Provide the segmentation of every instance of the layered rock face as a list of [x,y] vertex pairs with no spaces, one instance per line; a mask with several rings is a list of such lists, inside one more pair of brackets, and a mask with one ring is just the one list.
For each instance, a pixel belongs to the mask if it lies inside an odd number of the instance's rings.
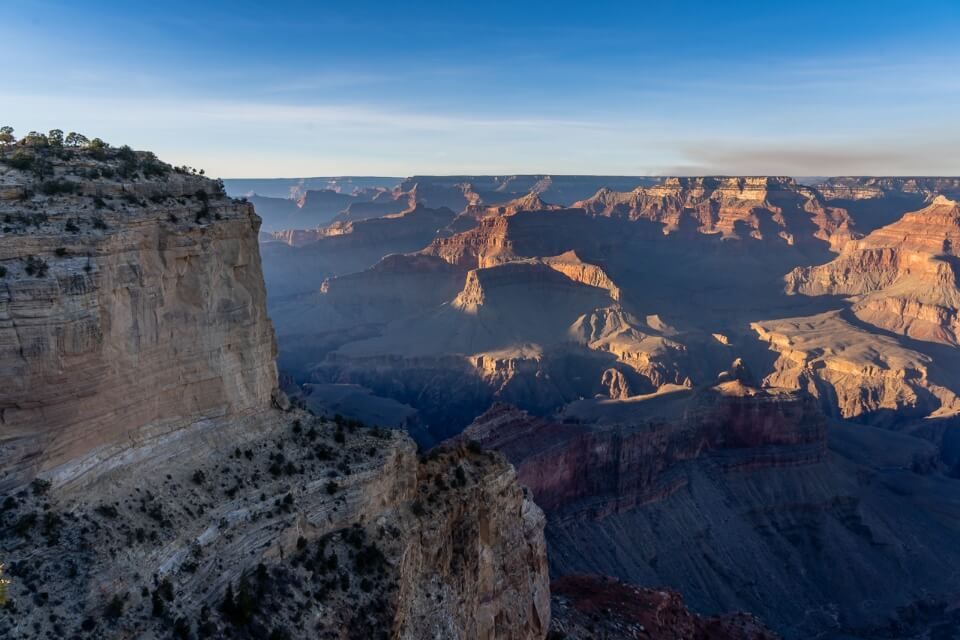
[[417,546],[404,554],[401,575],[406,572],[415,577],[406,590],[401,587],[396,625],[404,631],[398,636],[412,640],[427,637],[476,638],[544,638],[550,622],[549,584],[543,530],[545,522],[542,512],[517,483],[513,469],[496,456],[460,451],[451,455],[436,453],[418,470],[418,503],[427,512],[419,526],[419,535],[408,536]]
[[0,636],[106,638],[233,637],[544,639],[550,624],[550,608],[543,514],[516,482],[514,469],[497,455],[465,447],[440,450],[421,460],[407,435],[342,420],[328,421],[295,408],[278,390],[273,334],[267,317],[257,243],[258,221],[249,204],[227,198],[218,184],[126,148],[57,149],[28,147],[32,163],[50,162],[46,181],[0,162],[5,227],[0,238],[0,380],[0,444],[0,555],[9,568],[11,605],[0,608]]
[[[253,428],[233,428],[229,439],[206,440],[202,449],[159,464],[151,459],[135,473],[114,473],[109,482],[77,496],[58,492],[40,496],[23,492],[6,500],[0,516],[0,546],[13,578],[9,594],[19,610],[0,612],[0,631],[12,638],[41,636],[48,632],[88,638],[168,638],[172,632],[210,637],[258,638],[281,632],[291,637],[420,639],[426,637],[543,640],[551,620],[542,514],[516,482],[512,468],[496,455],[460,449],[434,453],[429,460],[418,461],[412,441],[401,433],[330,423],[297,411],[283,416],[276,412]],[[44,592],[44,601],[28,608],[31,589]]]
[[[673,334],[670,328],[658,324],[655,317],[649,317],[645,323],[616,305],[600,308],[579,317],[569,330],[569,335],[572,339],[594,351],[612,354],[622,370],[604,376],[615,382],[619,390],[615,397],[626,397],[652,392],[661,387],[672,384],[691,386],[689,353],[685,345],[669,336]],[[625,367],[640,377],[639,383],[635,376],[632,384],[626,378],[627,387],[620,382]],[[628,387],[633,391],[625,396],[621,392]]]
[[476,229],[449,237],[437,238],[422,252],[428,255],[434,255],[457,267],[467,269],[471,268],[489,266],[497,262],[496,254],[505,253],[512,256],[511,243],[507,236],[510,224],[503,218],[498,217],[480,221]]
[[894,222],[906,213],[918,210],[929,204],[939,194],[955,200],[960,198],[960,179],[945,177],[836,177],[826,179],[813,186],[829,205],[846,209],[855,218],[857,231],[862,235]]
[[925,198],[932,198],[938,195],[944,195],[949,197],[960,196],[960,178],[952,177],[833,177],[816,184],[816,188],[827,198],[833,200],[866,200],[886,197],[898,194],[915,194]]
[[665,234],[691,228],[703,233],[721,235],[726,238],[779,239],[787,244],[809,241],[814,238],[830,243],[840,243],[849,236],[850,218],[842,208],[824,206],[815,192],[799,185],[790,177],[707,177],[703,178],[667,178],[660,184],[626,193],[602,189],[591,198],[574,204],[594,215],[622,217],[632,220],[648,220],[663,224]]
[[[834,585],[828,571],[815,570],[799,581],[771,577],[785,561],[784,576],[792,574],[829,530],[846,554],[863,543],[863,536],[898,535],[871,530],[875,517],[894,522],[893,530],[913,527],[907,514],[878,497],[882,515],[860,513],[853,474],[844,464],[836,466],[827,444],[827,422],[810,395],[752,387],[742,366],[735,366],[718,386],[691,391],[679,389],[643,399],[581,401],[553,419],[539,418],[500,404],[476,420],[462,435],[498,450],[515,464],[518,475],[547,513],[547,533],[554,583],[553,628],[580,637],[651,637],[774,637],[752,615],[721,615],[711,620],[690,615],[675,594],[579,574],[586,572],[616,575],[621,580],[647,585],[670,584],[681,590],[698,612],[716,614],[732,610],[751,611],[787,637],[800,639],[825,628],[855,628],[878,613],[846,607],[839,619],[828,623],[818,609],[825,602],[859,603],[873,588]],[[588,626],[589,612],[603,606],[610,611]],[[918,455],[908,448],[898,453],[895,466]],[[773,595],[784,585],[790,595]]]
[[818,461],[792,465],[727,466],[743,452],[718,450],[677,467],[667,478],[680,487],[634,508],[595,518],[548,513],[547,535],[552,573],[557,576],[587,573],[609,574],[638,585],[669,585],[680,590],[694,612],[715,615],[730,611],[750,611],[785,638],[838,637],[882,637],[880,629],[910,629],[917,636],[936,626],[937,612],[950,611],[958,579],[941,571],[945,558],[958,555],[952,540],[960,529],[960,522],[946,506],[956,498],[956,481],[933,473],[917,472],[917,460],[934,455],[934,448],[918,439],[863,425],[830,428],[829,453]]
[[780,354],[766,382],[783,387],[804,389],[820,398],[824,409],[838,417],[851,418],[882,425],[890,425],[926,416],[941,417],[953,415],[960,409],[960,405],[951,376],[935,364],[931,356],[903,347],[889,337],[875,335],[847,323],[839,312],[828,312],[817,316],[753,323],[753,328],[770,349]]
[[786,277],[788,292],[809,295],[860,295],[851,308],[858,318],[875,326],[918,339],[957,345],[960,328],[960,291],[957,286],[956,256],[960,246],[960,204],[943,196],[937,196],[929,206],[904,216],[897,222],[876,230],[861,240],[848,244],[838,258],[826,265],[796,269]]
[[6,275],[0,280],[0,398],[0,487],[40,473],[61,483],[72,482],[150,453],[155,444],[199,423],[243,420],[267,410],[276,379],[274,336],[265,309],[265,296],[256,237],[259,221],[250,205],[227,199],[211,180],[169,171],[160,178],[133,180],[82,177],[112,164],[90,158],[83,162],[55,162],[50,180],[71,192],[51,195],[29,195],[37,188],[32,175],[8,168],[2,179],[6,196],[0,203],[0,215],[5,221],[0,240],[0,262]]
[[[565,582],[580,583],[583,573],[607,574],[637,585],[673,585],[701,615],[748,610],[786,638],[831,637],[873,637],[883,628],[915,629],[917,633],[936,624],[957,585],[955,578],[936,571],[944,557],[958,553],[949,541],[960,529],[960,520],[941,511],[956,493],[955,481],[924,471],[935,447],[918,439],[862,425],[829,428],[812,399],[801,394],[763,392],[734,376],[710,390],[677,391],[641,400],[594,400],[575,403],[554,420],[533,417],[508,406],[493,407],[463,434],[504,452],[547,513],[547,534],[554,585],[554,628],[561,631],[630,637],[644,626],[645,637],[741,637],[739,633],[765,630],[752,616],[719,616],[733,625],[715,627],[719,636],[688,635],[695,624],[673,596],[612,581],[590,577],[570,595]],[[582,627],[593,606],[607,607],[608,614]],[[920,507],[911,496],[920,490],[933,501]],[[656,624],[638,619],[657,611]]]
[[[544,201],[537,192],[533,191],[525,195],[502,203],[490,205],[477,203],[468,205],[464,210],[450,225],[450,229],[455,232],[466,231],[476,226],[478,220],[501,216],[509,216],[524,211],[541,211],[562,209],[563,207],[559,205],[550,204]],[[475,200],[480,200],[479,194]]]
[[603,242],[591,230],[597,229],[581,209],[555,209],[548,211],[519,211],[509,217],[505,215],[482,219],[476,227],[468,231],[435,239],[422,253],[440,257],[451,264],[463,269],[488,267],[517,258],[559,255],[577,246],[576,238],[581,242]]
[[694,460],[713,451],[738,452],[723,462],[732,469],[817,463],[825,454],[825,421],[814,403],[802,394],[774,393],[736,384],[694,392],[679,390],[639,406],[629,401],[571,406],[563,420],[539,419],[508,405],[496,405],[466,428],[462,436],[504,453],[517,468],[520,480],[531,489],[538,504],[556,517],[580,517],[601,518],[612,513],[627,511],[647,502],[660,499],[684,486],[672,471],[683,462]]

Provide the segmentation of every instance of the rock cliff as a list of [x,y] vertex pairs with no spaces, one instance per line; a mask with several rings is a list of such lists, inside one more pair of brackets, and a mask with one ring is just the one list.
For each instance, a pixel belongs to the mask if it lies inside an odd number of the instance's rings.
[[[722,615],[729,611],[750,611],[786,638],[833,637],[876,637],[880,629],[930,628],[949,607],[957,578],[936,570],[945,556],[957,557],[952,539],[960,529],[960,520],[942,511],[956,496],[955,481],[929,471],[936,448],[918,439],[864,425],[830,426],[806,394],[762,391],[744,382],[736,367],[715,389],[679,390],[640,400],[594,400],[575,403],[553,419],[537,418],[503,405],[494,407],[463,434],[499,450],[516,465],[518,474],[545,510],[553,588],[553,629],[579,637],[629,637],[643,626],[641,637],[755,637],[751,633],[768,633],[751,615]],[[673,585],[697,613],[715,615],[710,636],[671,593],[641,588],[633,585]],[[921,507],[910,496],[922,489],[933,501]],[[613,575],[623,581],[584,577],[584,573]],[[597,620],[589,617],[599,609],[609,610]]]
[[765,380],[770,384],[788,388],[803,389],[820,398],[824,410],[829,414],[880,425],[892,426],[927,416],[940,417],[955,415],[960,408],[956,384],[949,371],[937,366],[932,357],[900,345],[890,337],[875,335],[846,321],[841,312],[829,312],[814,316],[753,323],[752,327],[778,356],[773,371]]
[[114,472],[109,483],[75,495],[40,486],[6,497],[0,517],[0,551],[10,567],[12,608],[0,612],[0,630],[9,638],[43,637],[47,632],[87,638],[169,638],[171,633],[215,637],[262,638],[272,633],[323,638],[427,638],[543,639],[550,622],[550,606],[542,514],[516,482],[512,468],[496,455],[460,449],[438,452],[419,462],[412,441],[401,433],[327,421],[296,411],[261,421],[255,429],[234,429],[231,438],[205,441],[202,451],[187,452],[172,462],[145,461],[135,474]]
[[[214,181],[172,170],[144,154],[128,153],[123,158],[52,158],[49,176],[39,182],[32,172],[3,166],[0,247],[0,362],[0,487],[40,474],[59,484],[78,481],[116,465],[150,455],[159,442],[176,438],[198,423],[215,430],[217,424],[250,419],[267,410],[276,381],[274,336],[266,311],[257,240],[258,220],[251,205],[231,200]],[[123,162],[158,168],[161,175],[118,175]]]
[[945,195],[949,197],[960,196],[960,178],[952,177],[833,177],[816,183],[815,188],[830,200],[867,200],[887,197],[899,194],[915,194],[923,198],[932,198],[938,195]]
[[535,417],[508,405],[496,405],[477,419],[461,435],[503,453],[517,467],[519,480],[531,489],[538,504],[554,517],[580,517],[601,518],[611,513],[627,511],[652,500],[658,500],[683,486],[674,470],[683,463],[716,452],[728,452],[724,463],[735,469],[817,463],[825,454],[825,423],[815,404],[802,394],[764,391],[734,383],[695,392],[681,389],[641,404],[629,401],[588,402],[588,407],[571,406],[563,419],[553,420]]
[[478,202],[468,205],[464,210],[450,225],[451,230],[458,232],[466,231],[475,226],[479,220],[493,217],[514,215],[521,211],[536,211],[555,210],[563,208],[559,205],[550,204],[543,201],[537,192],[532,191],[526,195],[501,203],[490,205],[480,203],[479,194],[477,198]]
[[483,218],[474,229],[449,236],[436,238],[422,253],[437,256],[462,269],[483,268],[518,258],[542,256],[555,256],[569,251],[580,243],[594,241],[603,242],[604,238],[595,236],[596,227],[581,209],[554,209],[547,211],[519,211],[512,215]]
[[273,333],[267,315],[257,242],[259,221],[249,204],[227,198],[218,184],[190,170],[170,168],[149,154],[103,146],[67,149],[44,144],[24,148],[34,170],[0,161],[3,231],[0,240],[0,446],[0,557],[9,567],[11,604],[0,610],[0,636],[11,638],[62,636],[85,638],[265,637],[544,639],[549,626],[550,608],[543,516],[502,457],[467,447],[438,450],[421,459],[407,435],[336,418],[329,421],[296,408],[278,390]]
[[787,292],[809,295],[838,295],[858,296],[851,309],[858,318],[877,327],[919,339],[957,345],[960,332],[960,291],[957,286],[957,255],[960,245],[960,204],[940,194],[926,208],[904,215],[899,221],[874,231],[861,240],[849,243],[835,260],[825,265],[794,269],[786,278]]
[[630,192],[618,192],[602,189],[591,198],[573,204],[593,215],[652,221],[662,224],[664,233],[693,229],[705,234],[719,234],[725,238],[746,238],[774,240],[790,245],[818,240],[831,244],[840,244],[849,236],[851,220],[844,209],[825,205],[815,191],[797,184],[793,179],[784,177],[703,177],[699,178],[667,178],[657,185],[638,188]]

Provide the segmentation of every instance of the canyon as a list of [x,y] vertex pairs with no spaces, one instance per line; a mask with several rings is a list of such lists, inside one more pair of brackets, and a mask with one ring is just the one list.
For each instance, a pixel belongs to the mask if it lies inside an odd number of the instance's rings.
[[0,640],[960,640],[960,125],[957,121],[960,2],[630,2],[592,3],[202,2],[189,4],[14,0],[3,4],[3,117],[0,128]]
[[[310,232],[323,238],[303,243],[262,238],[270,315],[276,325],[284,390],[319,413],[361,417],[408,431],[422,448],[476,445],[503,453],[546,516],[547,557],[553,584],[587,585],[622,602],[627,596],[673,608],[678,602],[642,590],[668,586],[702,617],[749,611],[784,638],[918,637],[950,626],[960,584],[937,566],[954,561],[957,532],[957,424],[960,363],[955,347],[957,302],[952,235],[960,221],[956,178],[675,177],[598,182],[577,177],[535,181],[524,176],[472,177],[416,176],[392,186],[393,198],[412,210],[432,208],[434,227],[412,248],[403,232],[389,238],[352,226],[373,251],[343,259],[322,244],[340,221]],[[583,622],[589,599],[575,585],[555,624],[591,638]],[[314,252],[327,261],[304,277],[297,270],[296,251]],[[613,615],[610,637],[630,637],[633,622]]]
[[953,256],[960,216],[954,179],[829,178],[806,184],[789,177],[419,176],[219,182],[126,147],[60,147],[33,141],[0,163],[0,376],[0,547],[12,602],[0,610],[3,637],[472,638],[933,638],[955,625],[960,583],[946,568],[960,562],[957,295]]

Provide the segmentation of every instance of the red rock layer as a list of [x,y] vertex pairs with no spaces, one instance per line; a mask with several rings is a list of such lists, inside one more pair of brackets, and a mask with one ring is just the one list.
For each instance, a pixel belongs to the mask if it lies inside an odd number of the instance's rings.
[[721,464],[728,468],[770,467],[812,463],[821,459],[825,450],[825,420],[810,397],[798,394],[756,392],[751,395],[731,395],[710,389],[691,394],[683,393],[670,401],[669,413],[609,425],[564,423],[538,418],[507,405],[496,405],[475,420],[461,436],[502,452],[517,468],[519,480],[533,491],[536,502],[548,512],[587,510],[594,518],[625,510],[671,493],[686,481],[669,473],[673,467],[711,452],[719,455]]
[[557,579],[551,584],[553,617],[551,628],[556,637],[566,637],[586,640],[605,638],[616,638],[626,640],[774,640],[779,637],[769,630],[754,616],[742,613],[703,617],[690,612],[679,593],[673,590],[644,588],[621,582],[610,577],[591,575],[572,575]]
[[960,290],[958,286],[957,257],[960,252],[960,204],[939,195],[928,207],[905,215],[896,222],[876,230],[861,240],[847,244],[838,258],[824,265],[794,269],[786,278],[786,291],[808,295],[860,295],[853,306],[854,313],[862,320],[879,327],[919,339],[956,345],[960,334]]

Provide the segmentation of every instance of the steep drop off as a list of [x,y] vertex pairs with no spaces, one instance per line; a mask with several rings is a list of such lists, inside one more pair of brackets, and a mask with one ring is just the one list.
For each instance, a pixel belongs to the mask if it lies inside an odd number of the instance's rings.
[[251,205],[233,201],[211,180],[166,169],[161,180],[116,176],[119,161],[77,154],[68,160],[54,158],[50,175],[38,182],[30,171],[7,168],[2,177],[0,259],[5,275],[0,281],[0,406],[3,429],[0,439],[0,487],[40,473],[61,484],[150,454],[155,443],[174,439],[196,423],[213,430],[227,422],[247,420],[268,409],[276,378],[274,336],[267,314],[256,234],[259,223]]
[[4,225],[0,239],[0,410],[0,492],[0,560],[8,566],[10,604],[0,610],[0,636],[7,638],[64,637],[101,638],[236,637],[543,639],[549,626],[550,610],[542,513],[516,481],[514,470],[497,455],[458,447],[420,459],[406,434],[313,416],[293,407],[277,387],[273,333],[267,316],[257,243],[259,221],[248,204],[225,197],[219,184],[126,148],[64,148],[36,141],[19,149],[15,165],[0,160],[0,195]]
[[[760,391],[733,379],[712,389],[678,390],[643,399],[582,401],[554,419],[541,419],[506,406],[493,407],[462,434],[503,452],[547,513],[547,538],[554,585],[555,627],[580,631],[591,606],[605,601],[612,613],[585,630],[614,630],[629,638],[647,609],[635,603],[645,600],[663,608],[663,619],[684,620],[684,612],[673,597],[617,583],[607,592],[589,578],[584,588],[582,574],[605,574],[635,585],[671,585],[700,615],[748,610],[785,638],[913,638],[932,628],[947,627],[960,585],[954,573],[940,569],[959,560],[955,539],[960,533],[956,481],[936,473],[937,449],[919,439],[863,425],[845,426],[828,424],[811,398],[799,393]],[[728,635],[695,635],[698,622],[688,618],[670,632],[687,629],[688,637],[737,637],[743,630],[726,629]],[[574,588],[566,602],[559,584]]]

